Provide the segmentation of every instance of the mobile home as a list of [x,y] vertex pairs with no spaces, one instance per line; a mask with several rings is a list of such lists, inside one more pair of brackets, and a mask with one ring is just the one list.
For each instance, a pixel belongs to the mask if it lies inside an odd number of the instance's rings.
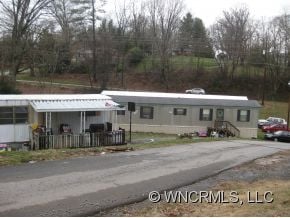
[[[206,131],[208,127],[225,126],[229,127],[236,132],[235,135],[244,138],[248,138],[257,137],[257,123],[259,115],[260,104],[254,100],[250,100],[244,96],[205,95],[169,93],[145,92],[114,91],[103,91],[102,94],[112,97],[113,100],[126,108],[129,102],[134,102],[136,106],[135,111],[132,115],[132,131],[167,133],[173,134],[180,133],[188,133],[196,131]],[[129,129],[129,111],[119,111],[117,116],[119,125],[123,128]]]
[[[71,145],[73,140],[79,140],[81,136],[90,131],[90,128],[102,128],[103,132],[111,132],[118,131],[119,127],[116,122],[117,118],[117,110],[121,110],[118,104],[112,101],[111,97],[95,94],[93,95],[0,95],[0,143],[20,143],[33,141],[35,133],[39,133],[38,128],[41,127],[43,131],[43,137],[50,136],[50,141],[49,145],[55,145],[60,142],[54,142],[57,138],[58,135],[66,137],[66,140],[69,140]],[[77,144],[81,144],[80,140]],[[47,145],[48,138],[46,142]]]

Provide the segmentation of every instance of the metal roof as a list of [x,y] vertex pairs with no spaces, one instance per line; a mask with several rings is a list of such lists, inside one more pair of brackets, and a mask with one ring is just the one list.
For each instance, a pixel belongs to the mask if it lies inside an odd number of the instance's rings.
[[[133,96],[129,96],[128,93],[126,95],[122,95],[125,93],[120,91],[118,96],[116,91],[112,96],[109,91],[105,91],[101,93],[111,96],[113,100],[121,104],[129,102],[134,102],[138,104],[154,104],[173,105],[196,106],[203,106],[207,107],[213,106],[222,107],[251,108],[261,108],[260,104],[254,100],[247,100],[243,97],[239,98],[232,98],[234,99],[228,98],[223,99],[221,98],[209,99],[195,98],[195,95],[190,98],[186,98],[160,97],[150,96],[149,91],[147,96]],[[185,94],[186,96],[192,94]],[[159,95],[162,96],[167,96],[165,95]]]
[[111,97],[99,94],[38,94],[36,95],[0,95],[0,101],[9,101],[9,100],[13,101],[17,100],[21,101],[21,100],[25,101],[38,100],[100,100],[111,99]]
[[119,104],[116,103],[111,100],[92,100],[94,99],[85,100],[79,99],[81,100],[34,100],[30,101],[30,105],[34,108],[35,111],[40,112],[63,112],[82,111],[113,111],[120,110]]
[[40,94],[36,95],[0,95],[0,103],[4,101],[11,101],[11,104],[15,104],[12,102],[18,101],[25,102],[28,106],[29,104],[33,107],[35,111],[40,112],[59,112],[82,111],[104,111],[121,110],[118,104],[113,101],[111,97],[99,94]]
[[110,91],[106,90],[101,93],[104,95],[113,96],[142,97],[161,98],[171,98],[178,99],[176,98],[185,99],[204,99],[223,100],[247,100],[249,99],[245,96],[237,96],[217,95],[205,95],[193,94],[173,93],[150,92],[142,92],[122,91]]

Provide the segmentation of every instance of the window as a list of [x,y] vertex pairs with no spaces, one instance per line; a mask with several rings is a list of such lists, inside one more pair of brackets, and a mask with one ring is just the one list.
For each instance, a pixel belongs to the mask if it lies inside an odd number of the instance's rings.
[[86,111],[85,113],[86,117],[100,116],[101,114],[101,112],[99,111]]
[[213,111],[213,109],[200,109],[200,121],[212,121]]
[[238,112],[237,121],[242,122],[249,122],[250,120],[250,110],[238,110]]
[[141,106],[140,109],[140,118],[143,119],[153,119],[153,114],[154,108],[152,107],[145,106]]
[[13,124],[13,107],[0,107],[0,124]]
[[118,115],[124,116],[125,114],[125,110],[118,110],[117,112],[117,116]]
[[181,115],[186,116],[187,112],[187,109],[181,108],[174,108],[174,115]]
[[4,125],[7,124],[24,124],[28,122],[28,108],[26,107],[0,107],[0,124]]
[[28,122],[28,108],[26,107],[16,107],[14,108],[15,112],[15,122],[13,123],[18,124],[23,124]]
[[96,111],[87,111],[85,112],[86,116],[96,116]]

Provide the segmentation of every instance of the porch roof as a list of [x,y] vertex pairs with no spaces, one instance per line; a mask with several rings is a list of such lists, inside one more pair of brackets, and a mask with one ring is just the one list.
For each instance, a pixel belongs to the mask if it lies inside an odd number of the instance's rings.
[[60,100],[34,100],[30,101],[30,105],[33,107],[36,112],[66,112],[87,111],[110,111],[123,110],[118,106],[120,105],[111,100],[107,99],[102,99],[98,100],[94,99],[87,99],[89,100],[82,99],[66,100],[62,99]]

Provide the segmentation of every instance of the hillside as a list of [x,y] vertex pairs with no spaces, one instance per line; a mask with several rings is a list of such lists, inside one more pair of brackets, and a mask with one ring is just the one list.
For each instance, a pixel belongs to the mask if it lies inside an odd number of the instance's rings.
[[[204,58],[196,58],[184,56],[177,56],[172,59],[171,70],[167,77],[167,87],[160,73],[154,65],[158,65],[158,60],[154,60],[147,58],[137,65],[125,68],[122,85],[122,74],[114,72],[108,74],[108,78],[107,89],[122,90],[149,91],[172,92],[178,92],[182,93],[187,89],[195,87],[201,87],[205,89],[208,94],[244,95],[252,99],[260,100],[262,96],[263,86],[263,69],[255,67],[238,68],[235,76],[232,80],[226,79],[222,76],[214,59]],[[90,82],[90,78],[88,74],[67,73],[44,76],[31,77],[28,72],[17,75],[17,79],[35,81],[35,84],[28,84],[18,83],[18,88],[23,93],[95,93],[99,92],[100,82]],[[281,86],[278,93],[269,92],[271,83],[270,78],[266,78],[265,90],[265,98],[269,100],[286,100],[288,95],[287,84]],[[73,84],[89,86],[87,87],[74,87],[55,85],[49,83]],[[91,85],[93,88],[89,88]]]

